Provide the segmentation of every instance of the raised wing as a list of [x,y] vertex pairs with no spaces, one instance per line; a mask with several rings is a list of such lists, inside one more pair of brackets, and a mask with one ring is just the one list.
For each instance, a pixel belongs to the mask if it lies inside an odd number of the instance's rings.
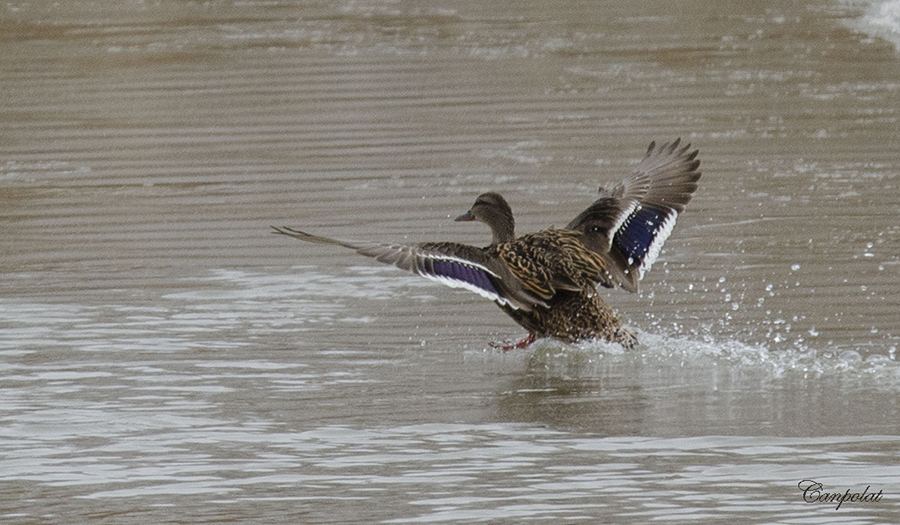
[[358,241],[347,241],[314,235],[290,228],[273,226],[274,232],[308,242],[337,245],[352,249],[364,255],[454,288],[461,288],[474,292],[499,304],[529,311],[536,305],[547,306],[541,298],[527,290],[519,279],[511,272],[506,264],[477,247],[456,243],[395,244]]
[[637,292],[639,281],[655,261],[664,243],[671,233],[678,215],[682,212],[696,190],[700,178],[698,150],[690,151],[690,144],[680,147],[680,138],[657,148],[655,142],[651,143],[643,159],[629,176],[610,189],[600,188],[600,198],[570,222],[567,228],[582,232],[585,245],[608,261],[611,280],[606,286],[620,285],[628,291]]

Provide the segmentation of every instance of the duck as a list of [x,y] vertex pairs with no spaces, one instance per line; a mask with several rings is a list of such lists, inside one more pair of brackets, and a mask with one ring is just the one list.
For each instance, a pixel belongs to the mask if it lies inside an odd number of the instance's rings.
[[455,288],[468,290],[494,302],[528,333],[521,341],[491,344],[505,350],[525,348],[543,337],[570,343],[599,339],[631,349],[639,343],[634,330],[626,327],[618,313],[604,301],[599,288],[619,288],[632,293],[638,292],[639,282],[657,259],[676,222],[697,189],[700,177],[698,151],[679,139],[658,146],[652,141],[644,156],[628,176],[610,187],[601,186],[596,200],[562,228],[551,227],[516,237],[514,214],[506,199],[497,192],[479,194],[471,208],[454,219],[459,222],[478,221],[487,225],[492,235],[491,243],[484,247],[453,242],[393,243],[342,240],[308,233],[294,228],[272,226],[274,233],[313,243],[342,246],[379,261]]

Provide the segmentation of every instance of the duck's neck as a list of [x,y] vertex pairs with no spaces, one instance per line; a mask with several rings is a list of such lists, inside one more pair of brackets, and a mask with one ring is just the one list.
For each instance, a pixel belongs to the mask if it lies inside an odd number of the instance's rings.
[[510,210],[509,213],[498,214],[496,217],[492,217],[488,224],[492,232],[492,245],[513,241],[515,238],[515,222]]

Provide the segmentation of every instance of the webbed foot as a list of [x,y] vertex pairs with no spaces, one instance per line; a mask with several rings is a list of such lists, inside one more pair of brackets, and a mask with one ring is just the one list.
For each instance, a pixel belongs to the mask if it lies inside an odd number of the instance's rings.
[[498,348],[504,352],[516,349],[523,349],[529,346],[537,340],[537,336],[531,332],[528,336],[517,342],[492,342],[488,344],[493,348]]

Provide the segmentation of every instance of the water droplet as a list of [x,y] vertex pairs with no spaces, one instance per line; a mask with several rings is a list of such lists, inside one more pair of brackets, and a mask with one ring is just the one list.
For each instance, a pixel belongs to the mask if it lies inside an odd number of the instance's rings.
[[862,356],[858,352],[851,350],[846,350],[840,353],[839,358],[843,361],[850,363],[854,362],[858,362],[862,360]]

